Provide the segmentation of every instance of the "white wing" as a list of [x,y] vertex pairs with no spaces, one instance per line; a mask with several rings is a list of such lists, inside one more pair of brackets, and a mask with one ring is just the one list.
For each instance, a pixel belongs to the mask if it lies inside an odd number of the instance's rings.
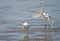
[[42,15],[42,11],[39,11],[35,13],[35,15],[34,13],[32,17],[35,18],[36,18]]

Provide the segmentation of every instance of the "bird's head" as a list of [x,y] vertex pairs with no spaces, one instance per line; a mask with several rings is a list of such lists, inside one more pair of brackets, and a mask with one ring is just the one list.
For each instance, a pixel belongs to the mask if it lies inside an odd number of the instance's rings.
[[22,20],[19,22],[23,23],[26,21]]
[[24,20],[20,20],[20,23],[18,23],[22,26],[25,22]]

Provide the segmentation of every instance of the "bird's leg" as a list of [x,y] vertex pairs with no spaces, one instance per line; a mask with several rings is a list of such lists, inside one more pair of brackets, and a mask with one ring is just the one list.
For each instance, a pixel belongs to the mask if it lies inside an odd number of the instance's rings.
[[28,35],[28,28],[27,30],[27,37]]
[[27,36],[27,29],[24,25],[24,31],[26,34]]
[[28,38],[28,28],[25,28],[26,35]]
[[50,34],[50,28],[51,30],[50,26],[51,28],[50,24],[48,24],[49,28],[48,31],[49,29],[49,36]]
[[50,24],[48,24],[49,28],[50,31]]
[[47,24],[45,24],[44,30],[46,30]]
[[45,22],[45,26],[44,29],[46,33],[47,24]]

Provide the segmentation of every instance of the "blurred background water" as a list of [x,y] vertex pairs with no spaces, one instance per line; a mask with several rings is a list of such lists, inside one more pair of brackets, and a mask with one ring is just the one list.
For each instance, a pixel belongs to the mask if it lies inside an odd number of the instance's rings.
[[[37,11],[41,10],[42,7],[41,7],[39,3],[40,3],[41,0],[0,0],[0,41],[19,41],[21,38],[22,40],[25,35],[25,33],[21,32],[7,32],[7,30],[17,30],[21,29],[21,25],[20,27],[19,23],[21,19],[31,21],[33,21],[29,23],[33,24],[40,24],[39,21],[41,19],[37,18],[39,19],[33,20],[31,16],[32,16],[35,11]],[[53,17],[57,23],[60,23],[60,0],[42,0],[45,2],[46,8],[44,11]],[[55,32],[54,34],[56,39],[60,38],[60,32]],[[53,27],[59,29],[60,29],[60,25],[58,24],[57,24]],[[30,33],[30,37],[32,38],[33,34],[41,34],[37,32],[35,33]],[[36,20],[38,20],[38,23],[34,23]],[[36,27],[41,27],[39,26],[33,26],[33,28]],[[56,41],[60,41],[60,40],[53,40]],[[32,26],[31,27],[32,29]],[[33,22],[33,23],[32,23],[32,22]]]

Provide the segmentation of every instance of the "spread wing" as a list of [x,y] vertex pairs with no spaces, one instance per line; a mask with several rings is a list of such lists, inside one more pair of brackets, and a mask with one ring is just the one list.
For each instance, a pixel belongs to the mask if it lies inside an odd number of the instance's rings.
[[42,15],[42,11],[39,11],[35,13],[35,15],[34,13],[32,17],[35,18],[36,18]]

